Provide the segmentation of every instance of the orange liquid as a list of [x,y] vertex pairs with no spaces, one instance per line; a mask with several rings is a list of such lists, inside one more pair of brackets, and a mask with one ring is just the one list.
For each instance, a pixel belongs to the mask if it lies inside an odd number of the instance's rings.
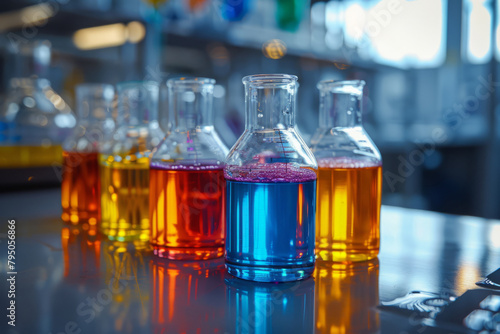
[[95,225],[99,219],[100,201],[99,176],[98,153],[89,153],[69,152],[63,151],[63,169],[61,191],[61,201],[63,212],[61,216],[64,222],[68,222],[75,224],[83,222],[87,222],[91,225]]
[[150,168],[150,207],[151,229],[151,241],[156,255],[172,259],[205,259],[218,257],[223,255],[225,228],[225,181],[222,169],[202,170],[169,170]]
[[379,253],[380,237],[380,210],[381,204],[382,166],[373,166],[354,168],[352,163],[346,163],[345,159],[339,160],[332,168],[332,160],[325,163],[319,162],[319,168],[317,188],[317,197],[316,250],[319,257],[324,260],[344,262],[365,261],[376,257]]

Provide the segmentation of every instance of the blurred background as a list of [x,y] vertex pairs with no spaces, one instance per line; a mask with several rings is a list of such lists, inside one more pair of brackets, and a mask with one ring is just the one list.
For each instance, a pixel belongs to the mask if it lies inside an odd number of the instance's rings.
[[[244,94],[241,78],[246,75],[260,73],[289,73],[299,76],[298,126],[305,139],[309,139],[318,124],[319,93],[315,84],[322,79],[361,79],[366,81],[363,115],[364,126],[380,150],[384,159],[383,204],[500,219],[500,183],[497,174],[500,169],[500,84],[498,61],[500,57],[499,0],[329,0],[32,0],[1,0],[0,5],[0,173],[0,191],[7,192],[58,185],[56,174],[60,152],[51,148],[55,142],[34,141],[28,145],[44,147],[21,152],[8,135],[9,119],[22,108],[54,109],[58,111],[54,119],[32,119],[55,126],[54,137],[63,138],[74,125],[75,85],[85,82],[116,83],[129,80],[152,80],[164,83],[167,78],[180,75],[214,77],[217,81],[215,92],[215,128],[230,147],[244,130]],[[168,123],[163,97],[160,106],[161,125],[166,130]]]

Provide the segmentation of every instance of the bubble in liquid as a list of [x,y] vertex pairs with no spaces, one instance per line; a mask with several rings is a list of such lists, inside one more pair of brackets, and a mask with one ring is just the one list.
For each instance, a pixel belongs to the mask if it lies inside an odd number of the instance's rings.
[[259,113],[258,116],[260,118],[264,117],[263,116],[263,114]]

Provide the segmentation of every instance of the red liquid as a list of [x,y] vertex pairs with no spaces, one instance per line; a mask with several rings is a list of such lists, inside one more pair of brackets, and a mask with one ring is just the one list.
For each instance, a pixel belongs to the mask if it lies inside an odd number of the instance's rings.
[[99,219],[100,213],[100,201],[99,178],[98,157],[98,153],[87,153],[69,152],[63,151],[63,166],[61,192],[61,201],[63,212],[61,216],[64,222],[68,222],[75,224],[83,222],[87,222],[91,225],[95,225]]
[[219,257],[223,255],[225,231],[225,181],[222,168],[197,170],[175,169],[177,170],[150,168],[150,205],[151,241],[156,255],[170,259],[195,260]]

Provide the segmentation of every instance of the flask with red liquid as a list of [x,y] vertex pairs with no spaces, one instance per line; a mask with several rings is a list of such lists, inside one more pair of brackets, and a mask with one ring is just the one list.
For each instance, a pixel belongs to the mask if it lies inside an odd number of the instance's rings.
[[223,163],[228,150],[214,129],[212,104],[215,80],[204,78],[179,78],[168,80],[167,85],[168,90],[169,116],[171,120],[170,131],[159,145],[155,148],[150,165],[150,201],[151,243],[157,256],[178,260],[197,260],[223,256],[225,232],[225,182],[223,172]]
[[114,128],[114,122],[112,118],[112,106],[114,95],[114,87],[107,84],[82,84],[77,87],[76,91],[78,120],[73,132],[63,143],[63,162],[61,196],[61,201],[63,212],[61,217],[64,222],[73,224],[86,223],[94,226],[100,218],[100,201],[98,156],[99,146],[112,132]]
[[323,260],[348,263],[373,259],[378,255],[380,243],[380,217],[382,178],[382,160],[379,151],[363,128],[361,121],[362,111],[361,111],[364,81],[353,80],[351,81],[322,81],[317,85],[320,92],[320,124],[311,141],[311,148],[318,162],[318,173],[316,227],[316,254]]

